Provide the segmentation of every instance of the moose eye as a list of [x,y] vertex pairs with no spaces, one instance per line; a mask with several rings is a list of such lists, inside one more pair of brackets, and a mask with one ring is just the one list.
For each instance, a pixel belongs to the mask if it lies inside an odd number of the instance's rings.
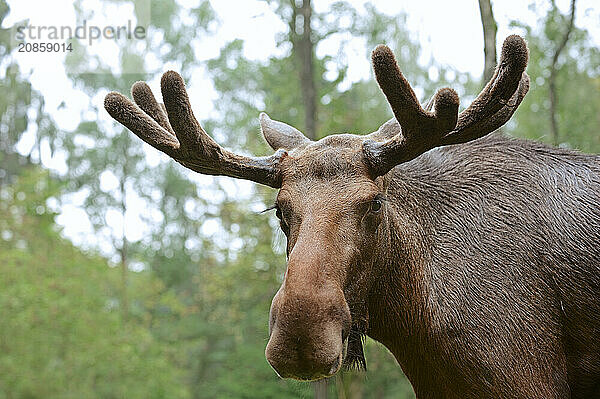
[[280,226],[283,231],[283,232],[287,234],[289,230],[289,227],[286,222],[283,216],[283,214],[281,210],[277,205],[276,208],[276,216],[279,220],[280,222]]
[[370,206],[370,212],[375,213],[379,213],[383,207],[382,200],[378,198],[376,198],[372,200]]

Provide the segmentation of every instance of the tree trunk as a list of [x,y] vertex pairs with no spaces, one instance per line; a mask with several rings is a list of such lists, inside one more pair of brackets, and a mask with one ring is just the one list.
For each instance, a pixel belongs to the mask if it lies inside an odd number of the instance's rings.
[[312,30],[311,25],[312,11],[311,0],[291,0],[292,10],[292,18],[290,22],[290,34],[293,47],[293,52],[300,66],[300,71],[299,69],[301,90],[304,106],[304,133],[309,139],[316,140],[316,135],[317,95],[316,90],[314,72],[314,44],[312,41]]
[[483,86],[492,78],[496,64],[496,45],[497,25],[494,17],[490,0],[479,0],[479,6],[483,30],[484,40],[484,55],[485,59],[483,79]]
[[122,178],[119,187],[121,196],[120,203],[123,224],[122,231],[121,247],[119,251],[120,255],[121,283],[121,304],[122,318],[124,322],[128,319],[129,306],[128,293],[128,259],[127,255],[128,251],[128,242],[126,236],[125,222],[126,208],[126,199],[125,176],[127,176],[128,167],[127,162],[127,154],[125,154],[122,169]]
[[556,81],[556,76],[558,71],[557,66],[558,58],[566,45],[574,25],[575,9],[576,0],[572,0],[571,2],[569,19],[567,27],[554,53],[550,70],[549,85],[550,114],[551,130],[553,144],[557,146],[560,140],[558,123],[557,120],[557,104]]

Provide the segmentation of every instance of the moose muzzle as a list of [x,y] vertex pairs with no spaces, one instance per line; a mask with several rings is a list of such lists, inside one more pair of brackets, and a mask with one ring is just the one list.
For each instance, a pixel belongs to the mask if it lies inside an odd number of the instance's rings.
[[342,293],[341,289],[327,286],[317,289],[308,287],[304,290],[298,291],[285,282],[273,300],[270,315],[270,337],[265,352],[267,360],[281,378],[292,378],[302,380],[313,380],[331,376],[339,370],[343,361],[344,344],[351,325],[350,311]]

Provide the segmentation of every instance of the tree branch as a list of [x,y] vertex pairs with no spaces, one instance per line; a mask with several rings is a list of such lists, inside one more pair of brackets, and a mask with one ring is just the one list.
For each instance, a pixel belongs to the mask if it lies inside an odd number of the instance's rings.
[[[557,66],[558,58],[565,47],[574,26],[575,10],[576,0],[572,0],[571,3],[569,20],[567,28],[563,35],[561,40],[553,55],[550,73],[549,82],[550,117],[551,123],[551,131],[554,145],[559,145],[559,131],[556,114],[557,112],[556,76],[558,71]],[[554,3],[553,7],[557,7]]]
[[479,0],[479,6],[483,30],[484,40],[484,55],[485,59],[483,79],[483,83],[484,85],[490,80],[494,73],[496,64],[496,45],[497,25],[494,17],[490,0]]

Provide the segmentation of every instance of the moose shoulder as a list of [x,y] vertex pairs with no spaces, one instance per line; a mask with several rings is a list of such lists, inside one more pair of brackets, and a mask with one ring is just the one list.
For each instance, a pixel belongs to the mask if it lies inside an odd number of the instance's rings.
[[420,398],[600,398],[600,158],[490,133],[510,119],[530,86],[525,69],[528,55],[525,43],[518,35],[505,39],[500,62],[490,82],[468,108],[458,114],[458,97],[452,89],[442,89],[422,108],[388,48],[380,45],[373,53],[373,65],[378,82],[395,116],[370,135],[333,135],[313,143],[294,128],[261,114],[262,134],[276,152],[269,157],[243,157],[219,147],[194,118],[181,77],[173,71],[164,74],[161,83],[164,105],[157,103],[146,83],[136,82],[131,91],[136,104],[116,92],[106,96],[105,107],[111,115],[145,141],[196,172],[251,180],[278,189],[276,212],[287,239],[288,264],[284,282],[272,301],[266,358],[280,376],[306,380],[328,377],[345,365],[365,366],[361,340],[365,334],[383,343],[394,354]]

